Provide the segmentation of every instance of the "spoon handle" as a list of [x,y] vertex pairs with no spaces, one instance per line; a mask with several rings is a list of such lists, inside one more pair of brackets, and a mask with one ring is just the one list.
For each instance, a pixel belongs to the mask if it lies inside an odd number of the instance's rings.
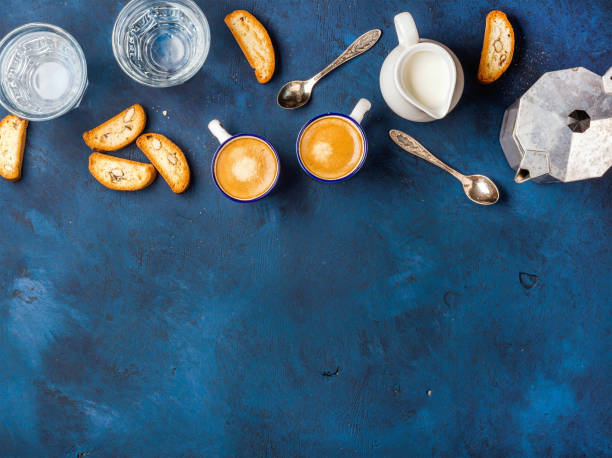
[[449,166],[435,156],[412,137],[398,130],[391,130],[389,134],[392,140],[399,146],[406,151],[431,163],[439,167],[455,177],[461,182],[465,179],[464,175]]
[[323,77],[338,67],[348,61],[372,48],[377,42],[382,35],[382,31],[378,29],[374,29],[367,32],[358,38],[337,58],[330,64],[320,72],[311,78],[315,84],[317,82]]

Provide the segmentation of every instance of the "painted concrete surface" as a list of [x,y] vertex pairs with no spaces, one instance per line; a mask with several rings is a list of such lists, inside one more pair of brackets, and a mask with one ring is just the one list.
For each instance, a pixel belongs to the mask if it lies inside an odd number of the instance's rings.
[[[114,61],[110,42],[111,28],[124,1],[3,0],[0,5],[0,34],[31,20],[60,24],[77,38],[87,55],[90,85],[80,108],[59,120],[30,125],[22,180],[16,184],[0,181],[0,292],[0,456],[612,456],[612,322],[611,177],[565,185],[515,185],[497,139],[503,111],[545,71],[582,65],[601,74],[612,64],[610,1],[321,1],[198,1],[211,23],[213,44],[203,71],[183,86],[156,91],[129,81]],[[164,133],[184,149],[193,170],[193,184],[185,195],[175,196],[161,178],[143,192],[124,194],[103,189],[89,174],[81,133],[136,101],[147,107],[150,130]],[[467,77],[465,94],[456,110],[443,121],[421,125],[402,120],[386,109],[378,89],[378,69],[396,42],[392,24],[394,13],[412,11],[422,36],[447,43],[462,60]],[[373,110],[364,123],[371,151],[363,170],[349,182],[325,186],[305,176],[295,159],[294,140],[305,121],[324,111],[348,111],[361,96],[373,101]],[[204,128],[215,117],[231,131],[265,134],[279,150],[284,174],[275,193],[252,206],[231,202],[217,191],[208,172],[217,141]],[[277,74],[269,85],[259,86],[222,20],[226,13],[237,8],[249,8],[268,26],[279,53]],[[501,186],[502,202],[488,209],[470,204],[453,178],[399,151],[386,137],[390,128],[405,130],[462,172],[488,174]],[[289,113],[275,106],[275,94],[284,81],[313,75],[361,33],[377,26],[385,31],[379,46],[322,81],[308,107]],[[474,82],[486,14],[492,8],[504,8],[515,26],[518,43],[514,64],[500,82],[484,88]],[[145,159],[134,145],[119,153],[126,158]]]

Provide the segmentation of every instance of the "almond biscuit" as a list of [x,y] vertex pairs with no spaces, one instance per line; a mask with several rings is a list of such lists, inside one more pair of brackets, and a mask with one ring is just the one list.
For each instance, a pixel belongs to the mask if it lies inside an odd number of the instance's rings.
[[254,69],[258,82],[263,84],[269,82],[273,75],[275,70],[275,54],[273,44],[267,31],[263,25],[250,13],[244,10],[237,10],[226,16],[225,22],[233,35],[252,68]]
[[157,174],[156,169],[150,164],[133,161],[95,152],[89,156],[89,171],[101,184],[111,189],[121,191],[135,191],[145,188],[155,181]]
[[0,176],[10,181],[18,181],[21,177],[21,172],[26,139],[26,133],[28,121],[13,115],[7,115],[0,123]]
[[186,159],[181,149],[166,137],[160,134],[152,133],[147,133],[142,135],[137,139],[136,144],[143,152],[170,186],[173,192],[178,194],[184,192],[188,187],[190,180],[190,170]]
[[487,15],[486,22],[486,26],[478,74],[478,79],[481,84],[488,84],[494,82],[506,71],[512,61],[515,43],[514,31],[505,13],[495,10]]
[[146,123],[146,115],[144,110],[141,105],[135,104],[120,113],[97,127],[83,134],[83,138],[86,144],[92,149],[103,151],[116,151],[132,143],[143,131]]

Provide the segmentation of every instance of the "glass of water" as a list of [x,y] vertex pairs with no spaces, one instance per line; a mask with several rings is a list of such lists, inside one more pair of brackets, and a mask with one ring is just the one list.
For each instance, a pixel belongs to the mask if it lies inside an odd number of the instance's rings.
[[87,85],[87,65],[82,49],[73,37],[61,28],[49,24],[37,23],[30,23],[13,30],[0,41],[0,104],[10,112],[22,118],[32,121],[42,121],[59,117],[79,105]]
[[121,11],[115,23],[112,38],[113,51],[116,59],[123,71],[136,81],[142,84],[154,87],[168,87],[184,83],[198,72],[206,60],[210,45],[210,29],[205,16],[198,6],[191,0],[132,0]]

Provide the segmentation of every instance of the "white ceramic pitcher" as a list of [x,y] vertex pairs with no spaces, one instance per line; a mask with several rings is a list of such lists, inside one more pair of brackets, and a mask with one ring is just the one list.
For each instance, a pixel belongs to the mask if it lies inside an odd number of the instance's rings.
[[[380,86],[383,97],[391,109],[402,118],[418,122],[426,122],[444,118],[455,107],[461,97],[464,86],[464,76],[462,66],[453,52],[441,43],[432,40],[420,39],[413,17],[409,12],[403,12],[394,17],[394,21],[399,44],[388,56],[382,66],[380,77]],[[410,86],[411,79],[407,75],[419,77],[422,71],[435,71],[431,69],[441,68],[448,72],[444,74],[443,84],[437,87],[422,81],[421,87]],[[435,67],[424,68],[431,64]]]

